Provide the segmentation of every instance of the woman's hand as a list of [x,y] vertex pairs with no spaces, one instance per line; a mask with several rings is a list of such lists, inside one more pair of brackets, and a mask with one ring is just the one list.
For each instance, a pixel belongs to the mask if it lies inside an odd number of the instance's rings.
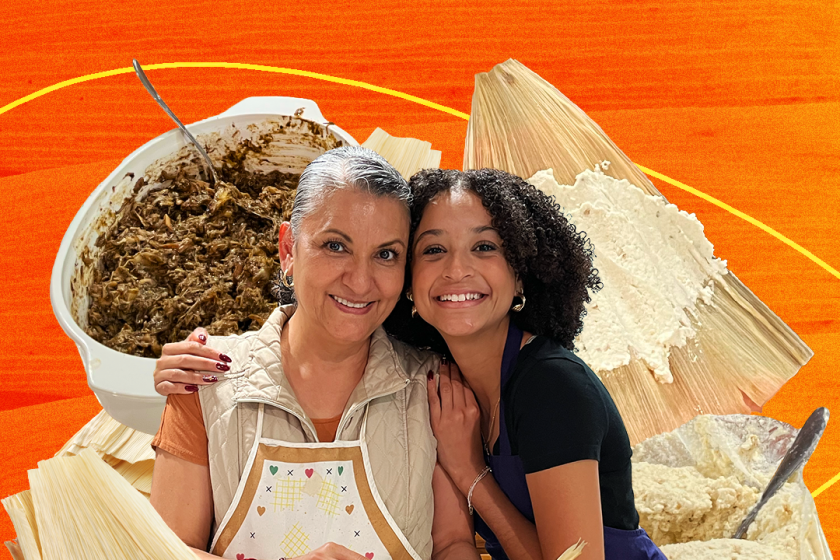
[[437,440],[438,461],[461,492],[466,495],[475,478],[485,467],[480,434],[480,410],[472,391],[463,380],[457,365],[441,362],[439,388],[435,387],[434,377],[430,376],[427,385],[432,429]]
[[205,346],[209,336],[206,330],[199,327],[192,332],[185,342],[169,343],[163,346],[161,358],[157,360],[154,375],[155,390],[162,395],[195,393],[198,389],[198,385],[206,385],[214,383],[229,369],[230,358],[224,354]]

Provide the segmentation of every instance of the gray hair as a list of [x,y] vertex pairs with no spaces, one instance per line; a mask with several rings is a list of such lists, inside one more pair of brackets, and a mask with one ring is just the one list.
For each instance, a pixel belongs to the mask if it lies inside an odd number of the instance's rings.
[[299,234],[302,220],[317,208],[318,204],[330,193],[340,188],[353,187],[361,189],[376,196],[391,196],[403,202],[408,210],[411,199],[411,191],[407,182],[394,167],[381,156],[372,150],[359,146],[344,146],[326,152],[315,159],[305,168],[300,177],[290,220],[292,232],[296,238]]
[[[389,196],[401,201],[409,212],[412,195],[408,183],[390,163],[374,151],[360,146],[344,146],[326,152],[315,159],[305,168],[300,177],[290,219],[292,233],[296,240],[300,232],[301,224],[305,217],[314,211],[328,194],[342,188],[357,188],[376,196]],[[281,304],[294,303],[294,290],[284,286],[279,276],[282,270],[278,269],[270,289]]]

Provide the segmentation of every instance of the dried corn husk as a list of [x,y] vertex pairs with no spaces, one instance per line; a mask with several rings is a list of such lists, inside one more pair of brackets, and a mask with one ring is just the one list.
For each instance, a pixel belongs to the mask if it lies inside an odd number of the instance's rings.
[[41,560],[41,550],[37,524],[36,522],[31,490],[26,490],[17,494],[7,497],[2,500],[3,505],[9,515],[15,529],[17,536],[18,545],[26,560]]
[[90,448],[146,497],[150,494],[155,455],[151,446],[152,436],[132,429],[119,423],[102,410],[58,451],[54,457],[65,457],[78,455],[83,449]]
[[557,560],[573,560],[579,557],[582,553],[583,549],[586,544],[585,542],[579,540],[577,543],[565,551]]
[[4,543],[8,550],[13,560],[26,560],[26,559],[16,541],[5,541]]
[[179,537],[173,533],[146,499],[112,468],[105,463],[92,448],[84,448],[75,456],[62,456],[39,462],[38,469],[28,471],[31,490],[31,503],[28,490],[2,501],[12,518],[25,560],[80,560],[84,559],[109,560],[116,558],[135,559],[160,558],[194,560],[195,556]]
[[420,170],[430,168],[439,168],[441,159],[441,151],[431,149],[431,143],[411,138],[399,138],[391,136],[381,128],[377,128],[362,145],[376,152],[386,159],[391,165],[395,167],[406,180]]
[[[761,407],[812,357],[813,353],[793,331],[729,271],[715,282],[712,305],[699,305],[691,324],[697,333],[684,347],[671,347],[670,366],[674,379],[670,384],[656,382],[644,362],[633,360],[629,365],[598,373],[622,413],[632,444],[671,430],[700,414],[749,413],[747,398]],[[607,160],[611,164],[606,172],[617,179],[624,179],[651,195],[662,196],[647,178],[585,113],[549,83],[517,61],[509,60],[477,76],[464,156],[464,169],[498,168],[528,179],[540,170],[551,169],[560,184],[573,185],[578,174]]]

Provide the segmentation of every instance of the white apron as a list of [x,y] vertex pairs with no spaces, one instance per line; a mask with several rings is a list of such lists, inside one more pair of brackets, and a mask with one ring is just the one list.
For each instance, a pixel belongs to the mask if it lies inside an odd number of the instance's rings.
[[340,544],[370,560],[421,560],[386,509],[374,483],[365,441],[367,409],[362,423],[359,441],[322,443],[293,443],[261,438],[265,404],[259,403],[255,442],[250,453],[234,499],[213,539],[210,553],[233,560],[256,558],[267,560],[298,557],[329,542]]

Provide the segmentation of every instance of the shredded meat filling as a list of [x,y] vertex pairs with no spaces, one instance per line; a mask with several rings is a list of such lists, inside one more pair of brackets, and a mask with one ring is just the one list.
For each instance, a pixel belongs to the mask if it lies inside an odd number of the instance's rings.
[[204,326],[213,335],[235,334],[259,328],[277,304],[270,291],[271,281],[279,267],[277,244],[278,225],[290,216],[299,175],[274,171],[267,173],[249,173],[242,168],[243,158],[234,153],[227,155],[219,171],[220,181],[214,187],[188,174],[185,166],[162,172],[155,185],[146,189],[142,178],[135,183],[134,192],[121,207],[108,231],[97,239],[96,245],[101,248],[89,290],[90,300],[87,333],[96,340],[117,351],[145,357],[159,357],[163,344],[184,340],[195,327]]

